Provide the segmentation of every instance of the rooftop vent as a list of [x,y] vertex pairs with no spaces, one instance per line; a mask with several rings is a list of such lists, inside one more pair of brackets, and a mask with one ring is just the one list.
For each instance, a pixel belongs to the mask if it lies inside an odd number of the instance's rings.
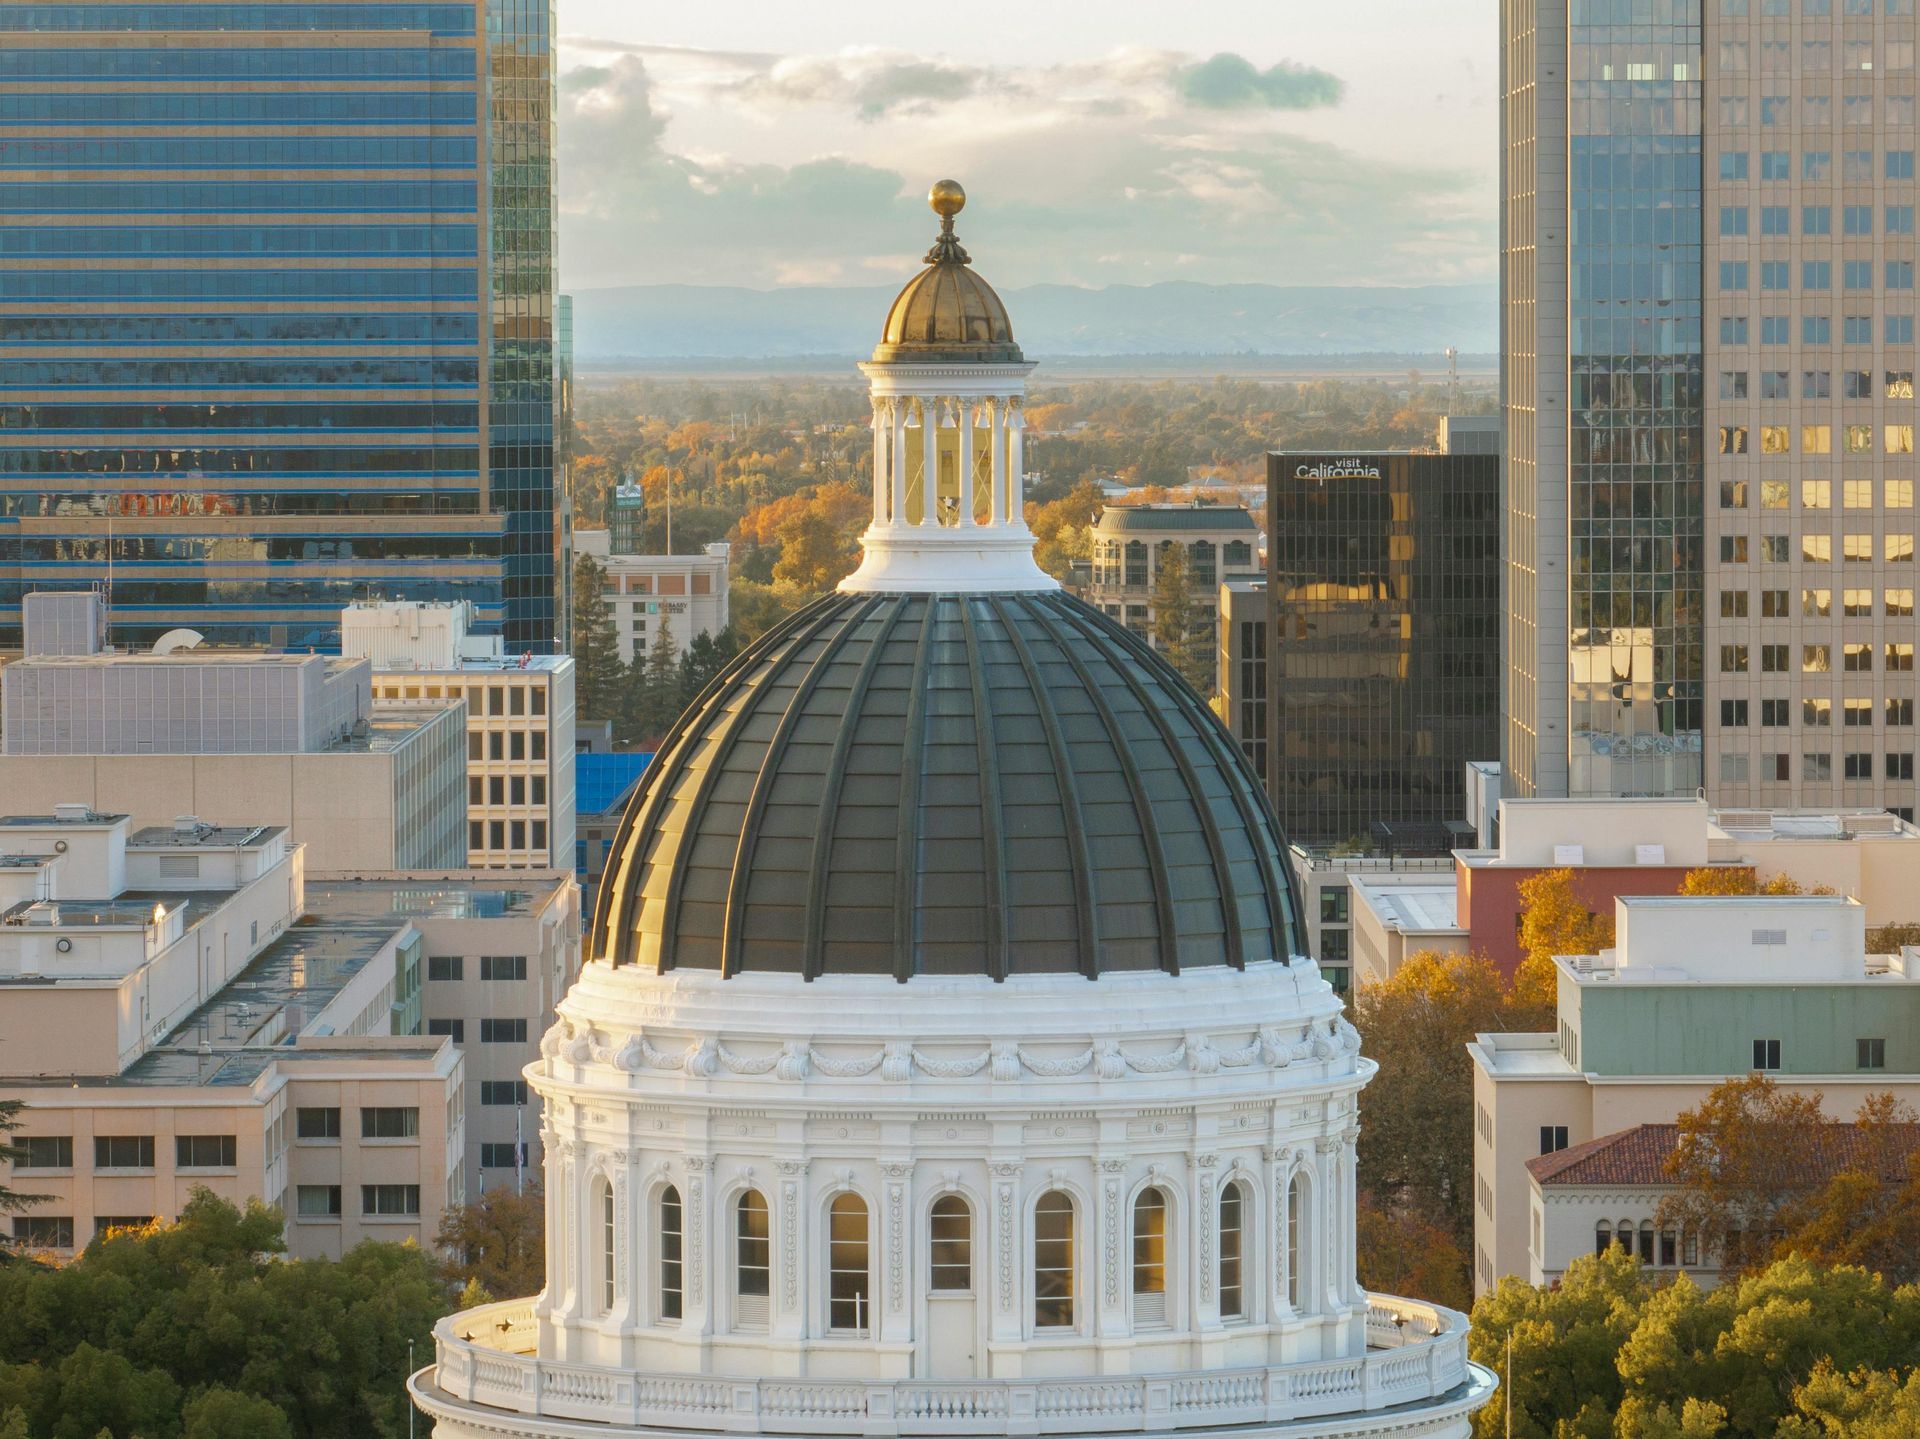
[[57,904],[42,902],[31,905],[25,915],[25,924],[51,927],[60,924],[60,910]]
[[172,828],[173,835],[178,839],[191,840],[199,839],[212,832],[212,826],[203,822],[197,815],[187,814],[174,817]]
[[53,806],[53,818],[58,823],[86,823],[94,821],[97,817],[89,804],[83,803],[60,803]]

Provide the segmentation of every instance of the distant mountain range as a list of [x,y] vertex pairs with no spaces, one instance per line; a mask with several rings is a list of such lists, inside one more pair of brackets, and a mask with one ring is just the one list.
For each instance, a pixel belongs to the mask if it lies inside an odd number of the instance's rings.
[[[1470,354],[1497,349],[1497,292],[1494,284],[1405,287],[1294,287],[1259,284],[1217,285],[1170,282],[1144,286],[1077,287],[1044,284],[1004,292],[1021,346],[1029,356],[1424,354],[1454,346]],[[775,359],[808,356],[865,356],[875,342],[894,287],[799,287],[768,290],[660,284],[574,292],[575,355],[580,362],[690,358]]]

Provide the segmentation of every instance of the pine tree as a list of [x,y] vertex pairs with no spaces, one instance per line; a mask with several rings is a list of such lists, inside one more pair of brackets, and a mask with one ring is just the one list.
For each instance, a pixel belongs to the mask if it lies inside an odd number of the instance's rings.
[[[23,1147],[9,1141],[8,1136],[21,1127],[19,1116],[25,1106],[21,1100],[0,1100],[0,1160],[17,1166],[29,1157]],[[0,1185],[0,1214],[17,1214],[43,1202],[47,1196],[21,1193]],[[0,1264],[15,1258],[10,1236],[0,1232]]]
[[656,741],[663,737],[681,711],[680,670],[680,654],[668,619],[663,612],[643,665],[636,659],[638,713],[636,717],[641,737]]
[[1190,577],[1186,544],[1171,542],[1163,545],[1158,556],[1152,598],[1154,643],[1164,658],[1201,696],[1210,695],[1214,688],[1214,666],[1203,607],[1196,601]]
[[583,720],[618,720],[625,689],[625,666],[621,660],[611,606],[607,598],[607,575],[603,566],[592,555],[581,555],[575,564],[572,649],[576,667],[576,705]]

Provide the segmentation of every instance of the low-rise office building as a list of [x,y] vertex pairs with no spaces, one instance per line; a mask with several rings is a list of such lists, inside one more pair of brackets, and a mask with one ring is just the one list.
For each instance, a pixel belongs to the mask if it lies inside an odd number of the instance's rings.
[[1349,882],[1350,953],[1355,987],[1390,980],[1409,956],[1419,953],[1455,954],[1469,952],[1469,933],[1457,922],[1457,885],[1450,876],[1441,881],[1406,875],[1356,876]]
[[1451,871],[1453,860],[1443,856],[1381,856],[1345,853],[1293,845],[1286,856],[1302,906],[1301,925],[1310,955],[1316,959],[1329,983],[1342,994],[1348,993],[1354,978],[1352,884],[1360,878],[1379,885],[1431,885]]
[[1474,1287],[1483,1293],[1505,1275],[1529,1275],[1551,1255],[1537,1236],[1530,1161],[1641,1124],[1668,1124],[1728,1077],[1763,1071],[1791,1091],[1820,1095],[1829,1116],[1850,1120],[1868,1093],[1891,1092],[1910,1103],[1920,1100],[1920,951],[1877,957],[1865,953],[1866,908],[1859,900],[1838,895],[1782,897],[1623,896],[1615,900],[1616,946],[1600,955],[1559,958],[1556,1032],[1481,1034],[1467,1047],[1474,1067]]
[[[1574,1259],[1612,1247],[1626,1250],[1657,1275],[1671,1276],[1684,1271],[1699,1288],[1715,1288],[1723,1279],[1722,1256],[1697,1232],[1658,1222],[1661,1201],[1676,1192],[1665,1167],[1680,1143],[1677,1124],[1641,1124],[1526,1161],[1531,1213],[1528,1280],[1535,1285],[1556,1285]],[[1803,1193],[1813,1191],[1845,1170],[1882,1170],[1880,1178],[1897,1186],[1906,1179],[1905,1157],[1920,1145],[1920,1125],[1895,1125],[1876,1142],[1851,1124],[1839,1123],[1822,1130],[1818,1143],[1796,1149],[1780,1179]]]
[[663,627],[682,656],[697,636],[719,636],[730,624],[729,592],[730,546],[725,543],[711,543],[698,555],[643,555],[620,553],[613,546],[613,536],[606,530],[577,530],[574,536],[575,554],[592,555],[607,573],[607,595],[623,662],[644,659]]
[[1701,799],[1597,798],[1589,799],[1508,799],[1500,801],[1497,848],[1456,850],[1458,925],[1467,932],[1468,947],[1491,958],[1508,974],[1519,964],[1520,886],[1543,870],[1570,869],[1575,893],[1595,912],[1602,912],[1617,896],[1673,894],[1689,871],[1709,866],[1747,866],[1761,879],[1786,875],[1806,890],[1823,885],[1862,902],[1869,927],[1920,919],[1920,829],[1883,810],[1812,811],[1714,807]]
[[407,923],[370,926],[308,905],[302,851],[277,824],[223,829],[185,817],[172,826],[130,831],[128,818],[70,805],[57,814],[0,821],[0,850],[10,857],[16,897],[0,916],[0,1097],[21,1100],[18,1161],[4,1167],[7,1186],[44,1199],[13,1219],[15,1239],[30,1248],[70,1253],[104,1230],[175,1217],[198,1187],[239,1203],[256,1197],[284,1208],[292,1254],[337,1256],[365,1237],[432,1243],[445,1207],[465,1197],[463,1055],[449,1040],[421,1035],[421,934]]
[[1189,586],[1209,643],[1216,637],[1220,586],[1229,581],[1260,576],[1259,528],[1252,514],[1240,505],[1191,504],[1108,505],[1094,523],[1092,537],[1092,581],[1086,596],[1089,602],[1142,636],[1152,637],[1155,615],[1153,598],[1162,556],[1177,544],[1185,550]]
[[6,720],[0,742],[0,787],[12,809],[47,813],[68,802],[125,811],[136,828],[168,824],[179,814],[199,815],[222,824],[276,824],[298,833],[311,872],[458,867],[466,864],[466,720],[457,699],[417,700],[376,710],[372,703],[372,668],[364,659],[195,648],[188,636],[155,652],[123,653],[99,648],[102,620],[97,595],[33,594],[25,602],[29,655],[0,670],[0,705]]
[[341,615],[344,654],[373,664],[371,687],[376,715],[459,700],[465,704],[465,855],[445,867],[545,870],[572,866],[575,843],[575,665],[570,655],[505,655],[499,637],[471,633],[471,607],[464,603],[379,602],[352,606]]
[[344,923],[349,918],[374,927],[410,928],[418,934],[423,958],[420,1008],[425,1035],[448,1038],[464,1053],[464,1197],[470,1200],[487,1190],[537,1183],[542,1170],[540,1098],[529,1093],[521,1072],[538,1057],[539,1041],[553,1022],[555,1005],[580,972],[579,889],[568,871],[465,872],[383,875],[315,882],[310,888],[313,911]]

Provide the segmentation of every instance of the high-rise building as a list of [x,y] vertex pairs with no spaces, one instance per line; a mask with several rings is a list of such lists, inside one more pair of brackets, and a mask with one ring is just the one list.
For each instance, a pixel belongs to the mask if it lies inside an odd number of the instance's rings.
[[[1694,790],[1701,782],[1705,572],[1702,274],[1703,43],[1700,0],[1636,0],[1627,4],[1501,0],[1502,396],[1505,417],[1507,661],[1505,762],[1508,794],[1654,794]],[[1703,0],[1717,9],[1749,0]]]
[[1507,791],[1514,794],[1690,792],[1702,784],[1722,803],[1914,807],[1914,514],[1915,20],[1909,5],[1878,0],[1681,0],[1632,7],[1504,5],[1503,313],[1510,494]]
[[1499,460],[1495,454],[1376,452],[1328,454],[1275,453],[1268,456],[1270,535],[1267,564],[1270,644],[1265,777],[1284,830],[1297,845],[1334,845],[1360,838],[1387,850],[1444,852],[1463,809],[1465,765],[1498,752]]
[[555,552],[550,0],[284,3],[253,7],[187,0],[168,5],[0,4],[0,449],[0,643],[18,642],[20,594],[40,588],[110,587],[116,640],[140,643],[184,625],[219,643],[325,648],[337,641],[339,609],[354,598],[468,599],[515,650],[547,651],[554,640]]

